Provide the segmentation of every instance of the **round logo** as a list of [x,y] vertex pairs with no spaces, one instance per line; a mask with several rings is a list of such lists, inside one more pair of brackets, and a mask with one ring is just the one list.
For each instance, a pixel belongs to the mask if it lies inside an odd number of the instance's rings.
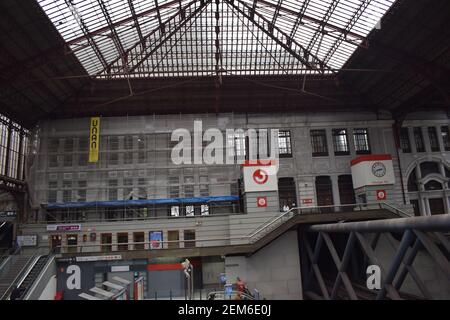
[[382,200],[386,199],[386,192],[383,190],[377,190],[377,200]]
[[372,167],[372,172],[374,176],[379,177],[383,177],[386,173],[386,168],[384,164],[380,162],[375,162]]
[[258,206],[263,207],[267,206],[266,205],[266,199],[265,197],[261,197],[257,199],[258,203]]
[[259,169],[253,173],[253,180],[258,184],[264,184],[267,182],[268,178],[268,174],[265,170]]

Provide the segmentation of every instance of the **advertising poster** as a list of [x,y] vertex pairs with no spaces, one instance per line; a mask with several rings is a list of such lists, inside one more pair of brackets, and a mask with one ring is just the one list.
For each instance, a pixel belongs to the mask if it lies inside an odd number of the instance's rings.
[[150,231],[149,233],[150,249],[162,249],[163,234],[162,231]]

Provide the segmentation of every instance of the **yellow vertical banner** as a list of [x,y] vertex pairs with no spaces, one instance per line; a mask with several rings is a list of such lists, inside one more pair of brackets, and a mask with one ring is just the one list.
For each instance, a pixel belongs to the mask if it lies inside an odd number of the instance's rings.
[[100,117],[92,117],[91,119],[90,132],[90,144],[89,161],[90,163],[94,163],[98,162],[99,156],[100,131]]

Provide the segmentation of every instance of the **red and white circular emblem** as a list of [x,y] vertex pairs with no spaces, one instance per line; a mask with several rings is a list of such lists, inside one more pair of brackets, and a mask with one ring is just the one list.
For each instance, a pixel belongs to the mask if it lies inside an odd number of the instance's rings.
[[261,169],[257,169],[253,174],[253,180],[258,184],[265,184],[268,180],[268,174],[265,170]]
[[257,203],[258,207],[267,207],[267,197],[258,197],[257,199]]
[[376,191],[377,195],[377,200],[385,200],[386,198],[386,194],[385,190],[378,190]]

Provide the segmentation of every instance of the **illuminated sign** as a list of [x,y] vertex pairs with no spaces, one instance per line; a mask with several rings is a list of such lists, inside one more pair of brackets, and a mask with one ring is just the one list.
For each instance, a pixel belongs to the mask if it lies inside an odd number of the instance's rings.
[[99,156],[100,133],[100,118],[98,117],[93,117],[92,119],[91,117],[90,136],[90,142],[89,161],[90,163],[94,163],[98,162]]

